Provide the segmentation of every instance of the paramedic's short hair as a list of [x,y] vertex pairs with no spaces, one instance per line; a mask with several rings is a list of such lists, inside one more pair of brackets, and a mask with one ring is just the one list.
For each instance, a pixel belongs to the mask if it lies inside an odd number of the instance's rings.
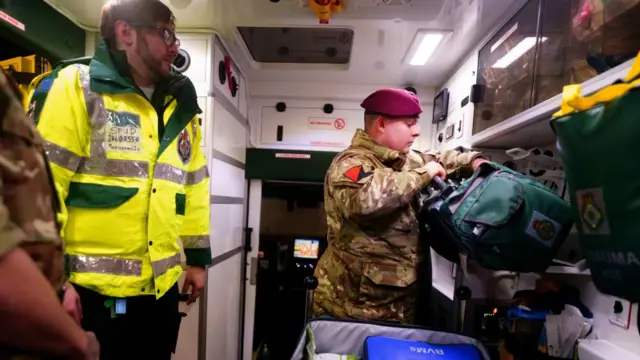
[[111,0],[104,5],[101,12],[100,33],[102,38],[111,46],[115,46],[115,25],[116,21],[121,20],[131,23],[146,25],[151,25],[159,23],[175,26],[175,18],[171,10],[159,0]]

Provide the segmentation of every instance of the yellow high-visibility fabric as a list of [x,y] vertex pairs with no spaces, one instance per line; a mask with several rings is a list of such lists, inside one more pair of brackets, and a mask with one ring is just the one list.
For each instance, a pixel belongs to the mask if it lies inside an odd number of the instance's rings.
[[[66,201],[67,221],[64,231],[65,251],[67,256],[71,282],[94,290],[106,296],[122,297],[152,294],[160,297],[176,283],[181,274],[179,240],[183,241],[188,264],[205,266],[210,263],[209,228],[209,177],[205,159],[199,145],[202,133],[196,117],[192,117],[175,139],[158,138],[158,115],[151,103],[140,93],[96,93],[91,90],[88,66],[72,65],[60,70],[50,90],[39,117],[38,128],[44,139],[56,186]],[[173,97],[166,97],[163,118],[166,125],[179,107]],[[209,258],[190,263],[188,250],[204,250]],[[170,143],[161,151],[163,141]]]

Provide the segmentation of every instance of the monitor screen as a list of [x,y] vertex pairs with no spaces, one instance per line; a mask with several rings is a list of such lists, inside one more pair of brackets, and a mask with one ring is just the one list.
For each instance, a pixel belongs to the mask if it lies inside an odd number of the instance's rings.
[[442,121],[446,120],[447,116],[448,108],[448,100],[449,95],[447,89],[444,89],[438,93],[434,98],[433,109],[433,116],[432,123],[436,124]]
[[319,240],[311,239],[295,239],[294,244],[294,252],[293,256],[296,258],[307,259],[317,259],[319,255]]

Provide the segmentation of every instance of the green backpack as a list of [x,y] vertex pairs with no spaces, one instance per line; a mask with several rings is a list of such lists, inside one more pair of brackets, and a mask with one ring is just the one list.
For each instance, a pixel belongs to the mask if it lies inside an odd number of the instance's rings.
[[565,86],[561,110],[555,114],[552,124],[557,136],[557,146],[565,167],[565,173],[571,198],[573,215],[577,222],[580,243],[595,285],[600,292],[636,302],[640,300],[640,165],[636,148],[640,137],[640,52],[630,72],[623,81],[607,87],[588,97],[581,97],[579,85]]
[[458,184],[440,185],[440,192],[432,193],[423,206],[421,214],[421,222],[429,228],[425,238],[431,247],[450,261],[459,262],[458,254],[463,254],[485,268],[498,271],[502,270],[518,272],[544,272],[549,267],[559,248],[567,237],[573,225],[570,205],[543,184],[535,180],[494,162],[482,163],[472,177]]

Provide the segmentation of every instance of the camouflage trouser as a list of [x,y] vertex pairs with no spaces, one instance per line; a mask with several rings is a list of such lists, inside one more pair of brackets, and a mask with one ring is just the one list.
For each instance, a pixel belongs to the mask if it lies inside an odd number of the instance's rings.
[[410,324],[414,324],[415,307],[408,308],[404,314],[403,318],[400,320],[390,320],[359,318],[346,316],[342,316],[335,314],[333,314],[324,308],[316,302],[314,302],[313,309],[313,319],[335,319],[337,320],[342,319],[346,320],[367,321],[386,322],[393,323]]

